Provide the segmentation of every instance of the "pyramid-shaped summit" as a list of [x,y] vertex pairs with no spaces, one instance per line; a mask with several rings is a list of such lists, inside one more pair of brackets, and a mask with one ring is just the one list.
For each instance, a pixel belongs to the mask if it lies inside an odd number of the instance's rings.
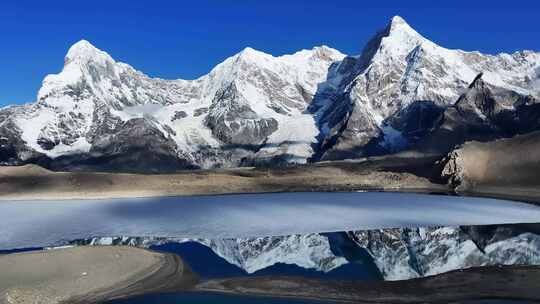
[[111,56],[107,53],[97,48],[88,41],[83,39],[77,42],[70,47],[65,57],[66,63],[77,61],[91,61],[89,60],[96,61],[114,61]]

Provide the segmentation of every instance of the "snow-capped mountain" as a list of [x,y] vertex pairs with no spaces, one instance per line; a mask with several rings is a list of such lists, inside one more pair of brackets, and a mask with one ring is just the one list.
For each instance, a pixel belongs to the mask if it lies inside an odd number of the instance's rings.
[[166,80],[149,77],[126,64],[117,62],[109,55],[83,40],[72,46],[67,53],[63,71],[46,77],[34,103],[0,109],[0,161],[6,163],[36,162],[52,168],[86,168],[159,171],[185,168],[233,166],[263,162],[290,162],[301,163],[313,160],[356,157],[368,153],[372,148],[392,151],[406,147],[409,136],[407,118],[419,104],[437,107],[451,106],[480,72],[487,83],[524,95],[540,96],[540,54],[528,51],[493,56],[442,48],[417,33],[401,17],[394,17],[389,24],[372,39],[359,56],[345,56],[338,51],[325,46],[277,57],[248,48],[219,64],[208,74],[196,80]]
[[396,15],[385,29],[370,40],[360,56],[348,57],[341,61],[336,68],[339,72],[334,77],[342,80],[338,90],[330,93],[330,97],[324,96],[322,101],[313,102],[321,105],[321,129],[327,133],[324,137],[331,143],[323,153],[324,159],[337,159],[357,156],[374,143],[390,151],[402,148],[407,142],[402,133],[406,127],[395,119],[421,121],[426,111],[415,112],[410,110],[416,108],[446,107],[453,104],[466,89],[479,73],[483,73],[483,79],[490,84],[526,95],[539,96],[540,54],[529,51],[517,52],[513,54],[485,55],[478,52],[468,52],[443,48],[425,38],[413,29],[401,18]]
[[64,68],[59,74],[46,76],[35,103],[6,109],[1,112],[3,117],[1,133],[7,140],[2,146],[6,151],[4,155],[24,161],[43,155],[52,159],[76,154],[78,159],[99,158],[113,166],[120,166],[144,155],[148,163],[154,158],[154,165],[173,168],[188,166],[199,167],[224,166],[239,163],[241,158],[256,152],[267,153],[278,150],[302,162],[313,153],[311,146],[318,132],[312,116],[304,113],[319,84],[325,80],[329,66],[345,56],[337,51],[323,46],[289,55],[275,57],[248,48],[218,65],[207,75],[193,81],[153,79],[127,65],[114,61],[109,55],[83,40],[72,46],[66,55]]
[[402,280],[438,274],[453,270],[490,265],[540,265],[540,238],[537,225],[531,227],[516,225],[495,225],[489,226],[438,227],[369,230],[341,233],[339,238],[329,234],[312,234],[269,237],[215,240],[205,239],[191,239],[108,237],[76,241],[71,244],[80,245],[124,245],[148,247],[172,242],[177,243],[196,242],[208,247],[219,257],[251,274],[279,263],[296,265],[302,268],[325,272],[329,272],[341,266],[355,261],[345,254],[352,247],[361,248],[367,252],[385,280]]

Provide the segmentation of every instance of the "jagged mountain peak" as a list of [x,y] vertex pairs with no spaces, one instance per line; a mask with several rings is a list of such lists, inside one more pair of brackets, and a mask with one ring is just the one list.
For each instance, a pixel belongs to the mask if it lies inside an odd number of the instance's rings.
[[65,59],[66,64],[77,61],[84,61],[103,62],[107,61],[114,62],[111,56],[107,53],[97,48],[88,41],[83,39],[82,39],[71,46],[66,54]]
[[389,22],[387,28],[390,33],[402,31],[411,32],[416,32],[401,16],[395,15],[397,16],[392,17]]
[[341,60],[346,56],[338,50],[329,47],[325,45],[316,46],[311,49],[299,51],[290,56],[299,56],[304,55],[312,59],[327,61],[337,61]]
[[390,23],[393,24],[407,24],[407,23],[404,19],[404,18],[398,15],[393,16],[390,20]]
[[271,57],[272,56],[268,54],[261,51],[259,51],[251,47],[246,47],[236,55],[238,58],[242,58],[257,59],[261,57],[262,56],[266,57],[270,56]]
[[435,45],[425,38],[415,30],[400,16],[394,16],[383,29],[377,32],[368,42],[363,49],[360,58],[359,62],[361,70],[365,68],[373,61],[387,61],[388,58],[395,58],[401,60],[405,58],[409,53],[419,46],[425,44]]
[[399,16],[394,16],[390,21],[386,27],[382,32],[381,43],[380,49],[389,49],[393,52],[398,52],[403,54],[409,52],[416,47],[427,41],[424,37],[411,27],[404,19]]
[[335,49],[323,44],[323,45],[313,47],[312,51],[323,51],[340,52]]
[[304,49],[291,54],[287,54],[279,56],[274,56],[270,54],[248,47],[245,48],[234,56],[233,57],[240,60],[251,61],[256,64],[271,60],[291,63],[295,60],[303,61],[303,59],[311,59],[329,61],[337,61],[346,56],[339,51],[322,44],[321,46],[316,46],[311,49]]
[[[43,100],[48,97],[55,94],[64,94],[66,88],[77,86],[82,89],[81,84],[88,85],[91,83],[97,83],[106,78],[116,78],[117,74],[114,66],[118,64],[109,54],[95,47],[88,41],[83,39],[77,42],[70,47],[65,57],[62,71],[57,74],[50,74],[46,76],[38,93],[38,100]],[[130,66],[126,64],[119,64],[124,70],[133,70]]]
[[482,79],[483,73],[479,73],[474,79],[469,86],[469,89],[476,88],[478,88],[484,85],[484,81]]
[[[0,134],[22,143],[11,150],[17,161],[26,162],[30,153],[39,153],[52,159],[59,157],[97,151],[109,157],[120,139],[135,148],[156,140],[167,148],[153,146],[152,155],[158,150],[168,155],[163,159],[175,158],[197,167],[232,166],[270,162],[303,162],[321,159],[354,158],[381,150],[396,151],[404,146],[409,137],[416,140],[420,133],[416,132],[416,110],[423,101],[429,102],[435,110],[453,105],[481,71],[487,88],[495,95],[508,96],[496,88],[537,96],[540,82],[540,54],[531,52],[491,55],[443,48],[423,37],[402,18],[396,15],[370,41],[360,56],[345,57],[341,52],[324,45],[284,55],[273,55],[248,47],[220,63],[208,74],[193,80],[169,80],[150,77],[128,65],[114,60],[110,55],[84,40],[75,43],[67,53],[62,71],[45,77],[36,103],[8,113],[20,131],[14,135],[12,128],[3,132],[0,125]],[[153,137],[142,140],[129,132],[130,126],[125,123],[134,118],[153,118],[155,127],[139,124],[152,131]],[[122,157],[130,161],[138,161],[126,152]]]

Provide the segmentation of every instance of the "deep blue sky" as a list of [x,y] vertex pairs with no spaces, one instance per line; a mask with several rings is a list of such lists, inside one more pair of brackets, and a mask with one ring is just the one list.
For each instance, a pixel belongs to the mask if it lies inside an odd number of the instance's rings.
[[401,15],[420,33],[445,47],[494,53],[511,52],[522,49],[540,50],[540,6],[539,1],[486,1],[482,0],[424,1],[352,1],[327,0],[283,1],[279,0],[257,1],[238,0],[224,1],[201,0],[193,1],[116,1],[112,0],[72,1],[20,1],[2,0],[0,4],[0,105],[34,101],[44,75],[61,71],[64,56],[69,46],[83,38],[109,53],[117,60],[125,62],[152,76],[192,79],[208,72],[213,66],[247,46],[276,55],[288,53],[322,44],[328,45],[348,54],[358,54],[366,41],[394,15]]

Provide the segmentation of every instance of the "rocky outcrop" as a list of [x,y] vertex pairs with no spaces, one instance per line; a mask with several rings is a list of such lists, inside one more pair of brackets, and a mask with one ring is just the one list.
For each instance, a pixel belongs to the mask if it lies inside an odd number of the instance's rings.
[[29,148],[21,137],[21,131],[17,125],[10,118],[16,109],[9,108],[0,111],[0,165],[18,165],[28,161],[31,161],[42,154],[36,152]]
[[431,130],[420,142],[418,146],[420,150],[447,153],[457,146],[465,142],[474,140],[485,142],[501,138],[506,138],[533,131],[538,130],[539,124],[531,117],[539,117],[540,101],[531,95],[524,95],[512,90],[498,87],[489,84],[483,80],[483,74],[479,74],[464,93],[459,98],[455,104],[447,108],[435,119],[435,123]]
[[256,112],[250,107],[249,103],[241,94],[233,82],[228,86],[218,91],[209,109],[209,113],[206,117],[205,122],[206,126],[211,129],[213,135],[218,139],[226,144],[252,146],[252,149],[257,149],[260,144],[271,134],[278,129],[278,121],[273,118],[259,118]]
[[446,179],[448,183],[455,191],[459,192],[462,190],[466,190],[471,188],[470,182],[465,175],[465,170],[464,165],[458,149],[451,152],[446,157],[441,160],[442,164],[443,164],[442,177]]
[[537,131],[523,135],[518,135],[514,137],[490,142],[468,142],[450,153],[442,160],[443,168],[442,174],[458,192],[463,192],[508,195],[513,195],[517,198],[531,196],[536,193],[539,186],[538,175],[540,171],[540,163],[537,156],[540,151],[540,132]]

